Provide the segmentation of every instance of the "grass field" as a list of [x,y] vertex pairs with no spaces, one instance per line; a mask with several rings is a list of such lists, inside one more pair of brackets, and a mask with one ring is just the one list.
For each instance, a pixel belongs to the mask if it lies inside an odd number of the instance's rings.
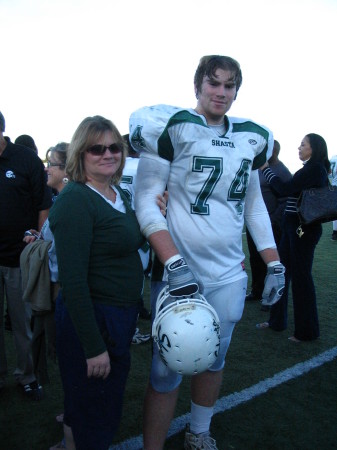
[[[337,293],[336,289],[337,267],[337,243],[330,240],[332,224],[325,224],[323,234],[316,251],[313,271],[316,285],[321,333],[321,337],[316,341],[296,344],[286,338],[293,334],[292,308],[289,304],[289,329],[280,333],[269,330],[256,330],[255,324],[268,318],[268,313],[262,312],[258,303],[246,303],[243,318],[235,329],[228,355],[217,413],[213,418],[211,431],[216,439],[219,450],[231,449],[240,450],[320,450],[337,449],[337,357]],[[36,403],[24,398],[14,383],[13,377],[9,375],[7,385],[0,395],[0,450],[46,450],[63,436],[61,426],[55,422],[55,415],[63,410],[62,395],[57,366],[50,363],[51,384],[44,387],[45,397],[41,402]],[[151,344],[132,346],[132,367],[127,387],[123,417],[119,432],[113,444],[112,449],[135,449],[142,430],[142,403],[148,377],[151,354]],[[182,384],[171,436],[165,445],[166,450],[182,450],[183,435],[182,428],[189,416],[183,416],[189,412],[189,379],[185,378]],[[6,343],[10,353],[9,357],[10,371],[14,369],[15,360],[11,336],[7,331]],[[147,333],[150,328],[149,322],[139,321],[140,330]],[[149,284],[147,280],[145,299],[147,303]],[[244,246],[247,256],[246,243],[244,235]],[[248,257],[246,264],[249,273]]]

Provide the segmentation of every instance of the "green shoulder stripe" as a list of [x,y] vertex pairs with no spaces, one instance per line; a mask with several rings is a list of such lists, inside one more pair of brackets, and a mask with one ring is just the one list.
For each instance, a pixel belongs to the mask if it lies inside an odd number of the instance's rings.
[[158,152],[159,156],[171,162],[173,159],[174,151],[170,137],[168,132],[169,128],[175,125],[183,123],[194,123],[201,126],[207,126],[200,117],[196,116],[192,114],[187,110],[183,110],[173,115],[169,120],[163,132],[158,140]]
[[266,156],[268,148],[268,144],[269,136],[270,135],[269,131],[255,123],[250,121],[240,123],[233,123],[233,132],[250,132],[258,134],[262,136],[266,140],[266,144],[262,152],[254,159],[252,168],[253,170],[257,169],[263,165],[266,160]]
[[268,141],[269,135],[270,133],[264,128],[253,122],[247,121],[248,122],[237,123],[233,123],[233,132],[250,132],[258,134],[265,138],[267,142]]

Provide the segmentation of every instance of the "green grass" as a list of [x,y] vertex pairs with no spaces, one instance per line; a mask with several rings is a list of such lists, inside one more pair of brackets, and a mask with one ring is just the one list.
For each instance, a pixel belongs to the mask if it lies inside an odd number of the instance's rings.
[[[223,413],[214,416],[211,430],[217,441],[219,450],[229,449],[244,450],[325,450],[337,448],[337,389],[336,385],[337,359],[298,377],[286,382],[251,400]],[[337,345],[337,295],[336,286],[337,264],[337,243],[330,240],[332,224],[325,224],[323,234],[316,251],[313,271],[316,285],[321,333],[321,337],[316,341],[298,344],[288,341],[287,337],[293,334],[292,306],[289,305],[289,329],[280,333],[269,330],[256,330],[255,324],[268,318],[268,313],[261,312],[259,304],[254,302],[246,304],[243,318],[236,327],[228,354],[220,397],[239,392],[300,362],[304,362]],[[44,387],[45,399],[38,403],[25,399],[14,384],[13,377],[9,375],[6,387],[0,395],[0,450],[45,450],[62,438],[62,428],[55,420],[55,415],[62,411],[62,393],[57,366],[50,363],[51,384]],[[126,391],[123,419],[114,444],[142,433],[142,403],[149,373],[152,346],[148,343],[132,347],[132,367]],[[189,379],[185,378],[182,384],[176,412],[176,417],[189,411]],[[167,440],[165,450],[182,450],[183,432]],[[9,365],[12,372],[15,363],[14,352],[10,333],[6,333],[6,341],[9,352]],[[151,327],[148,321],[139,321],[140,330],[147,333]],[[149,287],[147,282],[145,299],[148,304]],[[246,242],[244,236],[244,249],[248,256]],[[250,273],[248,261],[246,272]]]

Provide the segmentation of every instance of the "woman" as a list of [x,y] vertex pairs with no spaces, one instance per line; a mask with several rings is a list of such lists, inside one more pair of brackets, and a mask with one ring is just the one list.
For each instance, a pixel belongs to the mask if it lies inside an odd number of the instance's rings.
[[138,251],[144,241],[135,215],[118,184],[121,177],[126,155],[122,137],[112,122],[100,116],[85,118],[75,132],[69,147],[66,171],[70,181],[51,210],[49,220],[55,240],[62,294],[57,300],[56,317],[58,356],[65,397],[64,412],[64,424],[72,429],[77,450],[91,449],[108,450],[121,418],[123,396],[130,365],[130,345],[134,332],[140,305],[143,283],[143,270]]
[[283,233],[279,250],[281,261],[286,267],[284,292],[281,298],[271,309],[269,321],[257,324],[258,329],[270,328],[277,331],[281,331],[287,328],[287,310],[289,285],[292,281],[292,289],[295,327],[294,335],[288,338],[295,342],[314,340],[319,337],[319,326],[317,310],[315,288],[312,276],[312,267],[315,249],[322,233],[322,226],[318,223],[300,227],[300,223],[296,208],[296,203],[302,190],[314,187],[322,187],[327,184],[330,166],[326,142],[321,136],[311,133],[304,137],[299,148],[299,157],[303,164],[303,168],[296,172],[290,181],[282,182],[265,163],[261,169],[266,179],[271,186],[279,195],[288,197],[283,223]]
[[[58,283],[58,274],[55,247],[52,234],[49,227],[48,218],[44,224],[39,235],[38,231],[33,229],[26,231],[24,240],[27,244],[33,242],[37,239],[41,239],[51,242],[48,252],[51,286],[51,298],[46,299],[46,311],[33,311],[33,324],[32,351],[33,355],[34,371],[42,385],[49,383],[46,355],[48,355],[52,360],[56,361],[54,308],[55,302],[59,287]],[[66,159],[66,153],[68,144],[62,142],[48,150],[46,155],[47,165],[45,170],[47,175],[47,185],[57,194],[61,191],[68,181],[65,171]],[[28,246],[25,250],[29,251]],[[49,308],[52,304],[52,309]]]

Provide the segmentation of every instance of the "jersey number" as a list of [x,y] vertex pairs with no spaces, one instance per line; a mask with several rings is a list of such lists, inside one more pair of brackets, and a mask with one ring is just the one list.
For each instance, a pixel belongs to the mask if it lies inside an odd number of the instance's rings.
[[[195,156],[193,159],[193,163],[192,172],[203,172],[208,169],[210,170],[209,175],[202,187],[190,209],[192,214],[209,215],[209,205],[207,201],[211,195],[223,172],[223,158],[217,158],[199,157]],[[244,159],[241,163],[239,170],[237,171],[228,191],[227,196],[227,201],[241,201],[245,196],[247,188],[249,176],[249,167],[250,161]]]

